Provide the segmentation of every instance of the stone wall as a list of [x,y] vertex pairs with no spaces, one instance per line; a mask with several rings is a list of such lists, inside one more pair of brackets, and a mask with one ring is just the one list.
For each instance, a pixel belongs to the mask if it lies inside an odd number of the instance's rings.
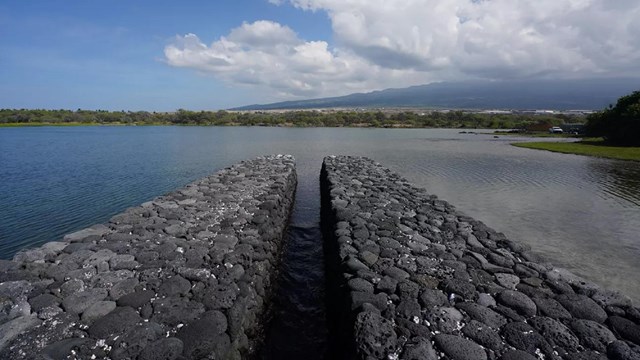
[[323,223],[332,287],[335,358],[354,359],[605,359],[640,359],[640,312],[626,296],[600,288],[592,283],[543,261],[525,245],[512,241],[480,222],[458,212],[449,204],[409,184],[406,180],[366,158],[334,156],[325,158],[321,175],[323,203]]
[[171,193],[115,216],[106,224],[94,226],[65,236],[63,240],[19,253],[10,261],[0,261],[0,359],[155,359],[246,358],[253,355],[263,335],[263,319],[275,271],[279,261],[281,242],[294,199],[297,179],[293,157],[277,155],[240,163]]

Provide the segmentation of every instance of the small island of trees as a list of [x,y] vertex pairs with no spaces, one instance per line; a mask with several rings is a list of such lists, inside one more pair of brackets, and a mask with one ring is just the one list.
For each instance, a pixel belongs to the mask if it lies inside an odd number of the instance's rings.
[[602,137],[607,144],[622,146],[640,146],[640,91],[636,91],[631,94],[621,97],[617,102],[615,106],[612,105],[607,109],[589,116],[586,128],[588,136],[597,137]]

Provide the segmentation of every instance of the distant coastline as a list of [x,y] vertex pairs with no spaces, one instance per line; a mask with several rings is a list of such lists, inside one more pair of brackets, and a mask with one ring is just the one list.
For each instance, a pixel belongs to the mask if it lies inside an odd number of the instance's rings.
[[0,113],[0,127],[45,126],[86,126],[109,125],[117,126],[128,125],[134,126],[157,125],[232,126],[312,127],[434,128],[487,129],[519,129],[551,126],[566,123],[582,123],[586,121],[586,115],[547,112],[531,113],[502,111],[442,110],[346,110],[324,111],[309,110],[299,111],[267,112],[197,111],[180,110],[172,112],[120,111],[116,112],[85,110],[22,110],[2,109]]

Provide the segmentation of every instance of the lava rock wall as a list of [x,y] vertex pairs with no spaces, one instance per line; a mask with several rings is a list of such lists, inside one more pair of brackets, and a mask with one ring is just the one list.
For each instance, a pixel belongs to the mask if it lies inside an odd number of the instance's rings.
[[19,253],[10,261],[0,261],[0,359],[237,359],[253,357],[263,335],[264,315],[280,256],[281,244],[294,199],[297,181],[293,156],[276,155],[242,162],[171,193],[114,216],[108,223],[94,226],[65,236],[63,240]]
[[337,359],[454,359],[640,359],[640,312],[625,295],[603,289],[569,272],[546,263],[527,246],[510,240],[480,222],[458,212],[449,204],[413,186],[404,179],[365,157],[332,156],[324,159],[321,175],[323,223],[328,264],[332,272],[329,280],[334,340],[332,349]]

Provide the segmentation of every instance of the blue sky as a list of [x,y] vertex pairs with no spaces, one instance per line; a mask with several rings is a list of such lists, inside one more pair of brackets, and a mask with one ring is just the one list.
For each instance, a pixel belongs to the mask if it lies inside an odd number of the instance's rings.
[[0,108],[45,108],[171,111],[179,108],[212,110],[254,103],[338,95],[441,81],[478,79],[501,80],[551,77],[562,78],[638,76],[640,70],[640,3],[635,0],[608,1],[604,0],[495,0],[491,1],[449,0],[217,0],[200,1],[9,0],[0,2]]
[[290,6],[278,6],[259,0],[173,1],[146,0],[142,1],[85,1],[71,0],[19,1],[0,2],[0,108],[48,108],[132,110],[174,110],[178,108],[215,109],[244,104],[254,98],[250,89],[237,88],[193,71],[167,66],[163,53],[164,46],[177,34],[196,33],[209,40],[213,41],[244,22],[266,19],[286,23],[296,27],[301,35],[331,39],[330,23],[325,14],[299,11]]

